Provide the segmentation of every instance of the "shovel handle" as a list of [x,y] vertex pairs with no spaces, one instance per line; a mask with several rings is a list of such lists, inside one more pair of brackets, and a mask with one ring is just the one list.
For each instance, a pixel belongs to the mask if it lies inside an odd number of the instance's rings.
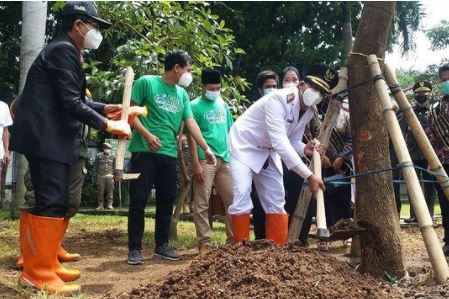
[[[320,187],[316,195],[316,206],[317,210],[316,219],[317,229],[320,229],[327,230],[327,228],[325,212],[324,197],[323,191]],[[321,165],[321,158],[319,153],[314,149],[312,158],[313,160],[313,168],[314,175],[320,178],[321,179],[322,178]]]

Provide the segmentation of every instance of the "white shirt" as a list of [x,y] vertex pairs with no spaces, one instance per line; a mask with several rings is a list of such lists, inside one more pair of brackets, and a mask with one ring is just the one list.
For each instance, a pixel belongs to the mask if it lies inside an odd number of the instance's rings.
[[309,177],[312,173],[300,158],[304,156],[304,149],[306,145],[302,141],[305,127],[309,123],[315,112],[316,107],[309,107],[299,119],[300,103],[299,96],[299,90],[296,88],[287,88],[274,91],[258,100],[239,117],[231,128],[228,138],[228,143],[232,157],[244,164],[255,172],[259,173],[268,157],[271,157],[280,173],[282,173],[281,158],[288,168],[293,170],[304,178]]
[[4,149],[3,140],[2,136],[3,136],[4,127],[7,127],[12,125],[12,119],[8,105],[4,102],[0,100],[0,137],[2,140],[0,147],[0,159],[3,159],[4,155]]

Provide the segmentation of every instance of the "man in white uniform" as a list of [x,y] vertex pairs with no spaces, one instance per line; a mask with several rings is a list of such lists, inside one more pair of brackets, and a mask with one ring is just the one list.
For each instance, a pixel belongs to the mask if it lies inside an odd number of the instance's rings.
[[324,185],[321,179],[313,175],[307,166],[302,162],[301,157],[310,156],[315,148],[320,152],[324,152],[324,148],[319,145],[315,147],[316,139],[307,144],[301,143],[305,127],[313,116],[316,109],[315,105],[321,102],[322,98],[328,95],[338,82],[338,76],[335,71],[324,65],[314,65],[309,68],[304,80],[297,87],[287,88],[275,91],[261,98],[239,117],[230,130],[228,139],[231,156],[231,171],[234,195],[233,202],[227,211],[232,218],[232,223],[234,242],[237,243],[249,237],[250,212],[253,207],[250,196],[252,179],[254,181],[261,204],[266,214],[265,238],[273,240],[278,245],[285,243],[288,229],[288,215],[284,209],[285,202],[282,175],[282,159],[287,167],[308,181],[311,192],[316,193],[320,188],[324,189]]

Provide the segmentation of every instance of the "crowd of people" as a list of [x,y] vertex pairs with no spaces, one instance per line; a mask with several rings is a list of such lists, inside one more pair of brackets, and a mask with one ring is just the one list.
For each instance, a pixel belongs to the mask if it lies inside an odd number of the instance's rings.
[[[154,257],[174,261],[182,259],[169,246],[170,224],[178,188],[178,140],[187,140],[193,179],[193,210],[199,254],[210,252],[212,231],[209,221],[209,200],[214,186],[223,201],[226,212],[225,220],[227,241],[237,243],[249,239],[251,217],[257,239],[268,239],[279,245],[286,243],[289,218],[296,206],[302,184],[306,181],[312,193],[325,189],[326,218],[330,227],[342,218],[351,218],[354,195],[354,185],[324,185],[323,180],[309,170],[307,163],[313,152],[318,151],[322,157],[323,177],[341,177],[354,173],[353,166],[349,101],[344,99],[327,148],[317,142],[321,120],[325,114],[333,89],[338,83],[338,73],[327,65],[317,64],[299,71],[294,66],[287,66],[279,77],[275,71],[265,70],[258,74],[256,84],[260,97],[235,121],[221,93],[222,76],[218,70],[204,68],[201,72],[201,94],[191,101],[185,89],[193,82],[192,59],[186,51],[178,50],[169,51],[164,60],[164,73],[139,76],[132,87],[131,98],[133,105],[143,107],[149,111],[132,118],[132,122],[116,120],[122,106],[97,103],[88,99],[81,52],[84,48],[97,49],[102,40],[100,30],[111,25],[100,17],[91,2],[67,2],[62,11],[62,33],[43,49],[30,68],[23,91],[11,108],[14,118],[9,149],[25,155],[29,165],[25,181],[27,188],[27,205],[20,212],[20,257],[17,262],[23,269],[19,281],[22,285],[35,287],[51,293],[69,294],[79,291],[80,285],[71,282],[80,277],[80,271],[63,267],[62,262],[79,259],[80,255],[66,252],[62,242],[70,220],[79,208],[86,155],[86,125],[131,140],[128,150],[132,153],[130,171],[141,175],[131,182],[128,221],[128,265],[140,265],[144,262],[142,241],[145,224],[144,212],[152,189],[156,190],[156,208]],[[430,106],[432,86],[428,81],[418,81],[413,88],[416,103],[413,109],[418,116],[445,169],[449,172],[449,66],[442,66],[439,73],[444,98]],[[101,173],[98,184],[106,193],[107,208],[112,208],[110,188],[114,160],[109,151],[109,145],[104,145],[105,152],[97,156]],[[439,185],[435,186],[440,199],[445,235],[444,253],[449,256],[449,205]],[[426,168],[427,164],[405,124],[404,133],[415,164]],[[298,239],[306,247],[314,209],[312,201]],[[426,185],[426,198],[429,208],[433,212],[433,185]],[[396,193],[399,213],[400,207],[400,194]],[[425,171],[421,178],[432,181]],[[98,207],[103,208],[103,191]],[[392,165],[397,165],[392,152]],[[179,134],[182,126],[186,135]],[[395,178],[400,178],[400,173],[394,173]]]

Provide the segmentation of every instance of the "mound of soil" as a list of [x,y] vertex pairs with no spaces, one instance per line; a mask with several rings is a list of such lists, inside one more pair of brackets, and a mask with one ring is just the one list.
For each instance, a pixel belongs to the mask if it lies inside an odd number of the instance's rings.
[[380,298],[401,298],[402,296],[387,284],[381,282],[367,275],[360,274],[347,264],[327,254],[301,247],[299,243],[290,243],[280,248],[274,246],[272,242],[263,240],[250,242],[237,246],[225,245],[203,256],[197,257],[186,270],[170,273],[167,279],[160,285],[149,285],[138,288],[127,294],[123,294],[118,298],[318,298]]

